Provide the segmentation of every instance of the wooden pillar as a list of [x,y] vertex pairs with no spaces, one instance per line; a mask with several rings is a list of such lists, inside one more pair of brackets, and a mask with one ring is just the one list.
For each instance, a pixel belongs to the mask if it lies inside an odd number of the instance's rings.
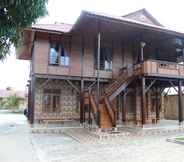
[[146,124],[146,118],[145,120],[146,114],[146,99],[145,84],[146,80],[144,76],[142,78],[142,98],[141,107],[142,121],[142,125],[145,124]]
[[117,121],[119,121],[120,108],[121,107],[120,104],[120,97],[122,96],[118,95],[117,98]]
[[126,122],[126,117],[127,111],[126,107],[127,108],[126,95],[124,92],[123,96],[123,100],[122,113],[122,122]]
[[158,95],[159,91],[158,87],[156,87],[155,97],[156,107],[156,123],[159,119],[160,117],[159,113],[160,115],[159,104],[159,93]]
[[85,96],[84,91],[84,81],[83,77],[84,65],[84,37],[82,33],[81,40],[81,85],[80,100],[80,104],[81,102],[80,107],[80,123],[82,124],[84,121],[85,116],[83,115],[85,115],[84,112],[85,114],[84,107],[84,94]]
[[28,121],[30,121],[30,115],[31,111],[30,113],[31,109],[31,84],[29,84],[28,89],[28,103],[27,116]]
[[97,54],[97,109],[98,113],[97,114],[98,124],[100,127],[100,109],[99,111],[100,105],[99,105],[100,103],[100,73],[99,75],[100,69],[100,59],[101,45],[101,37],[100,26],[100,22],[98,22],[98,39]]
[[81,87],[80,100],[80,123],[82,124],[84,121],[84,81],[85,80],[81,79]]
[[33,124],[34,122],[34,115],[35,101],[35,85],[36,87],[35,82],[35,77],[36,76],[32,75],[31,84],[31,102],[30,117],[30,123]]
[[178,82],[178,113],[179,123],[183,122],[183,110],[182,97],[182,82],[180,79]]
[[142,115],[142,98],[141,100],[142,96],[141,93],[141,89],[140,85],[137,84],[135,91],[136,90],[135,94],[136,93],[135,99],[136,101],[136,124],[140,126],[141,124],[142,126],[142,118],[141,120],[142,116],[141,113]]
[[88,107],[88,124],[90,129],[91,127],[92,122],[91,115],[91,109],[92,108]]

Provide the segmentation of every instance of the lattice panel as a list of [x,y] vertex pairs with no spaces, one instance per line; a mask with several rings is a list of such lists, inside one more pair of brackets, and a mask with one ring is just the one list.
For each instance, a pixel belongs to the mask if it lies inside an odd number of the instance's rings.
[[[65,81],[57,80],[49,81],[45,86],[44,84],[45,81],[41,80],[37,80],[36,84],[35,97],[35,119],[51,118],[54,119],[79,119],[79,112],[78,95],[76,91]],[[60,109],[57,111],[59,112],[48,112],[50,113],[43,112],[43,92],[44,88],[49,89],[59,89],[61,90],[60,99]],[[75,82],[74,83],[79,89],[79,83]],[[43,84],[44,86],[42,86]]]

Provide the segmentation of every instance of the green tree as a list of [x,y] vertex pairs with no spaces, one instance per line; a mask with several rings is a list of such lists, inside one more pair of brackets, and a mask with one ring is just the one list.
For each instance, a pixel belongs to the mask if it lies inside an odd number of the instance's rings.
[[48,1],[49,0],[0,0],[0,60],[4,59],[7,55],[9,52],[10,47],[13,43],[14,46],[18,46],[20,41],[21,35],[21,30],[26,27],[29,26],[37,20],[37,18],[41,17],[47,14],[46,5]]
[[12,95],[8,97],[4,100],[4,104],[3,107],[7,109],[10,109],[15,110],[19,109],[19,108],[21,104],[21,99],[19,98],[15,95]]

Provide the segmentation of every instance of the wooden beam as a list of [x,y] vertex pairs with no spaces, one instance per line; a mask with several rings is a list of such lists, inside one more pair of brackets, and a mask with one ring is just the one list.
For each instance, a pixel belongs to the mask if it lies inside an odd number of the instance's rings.
[[92,87],[96,84],[97,81],[95,81],[90,85],[89,85],[87,89],[91,91]]
[[144,76],[142,78],[142,103],[141,101],[142,105],[141,109],[142,108],[141,110],[142,116],[142,125],[146,124],[146,118],[145,120],[146,110],[146,95],[145,88],[146,80]]
[[49,82],[51,79],[50,78],[46,78],[48,79],[42,83],[39,88],[40,88],[40,89],[45,87]]
[[178,82],[178,113],[179,123],[183,122],[183,110],[182,97],[182,82],[180,79]]
[[156,81],[156,79],[154,79],[146,89],[145,92],[146,94],[153,85]]
[[164,95],[164,97],[168,95],[167,94],[169,93],[171,87],[169,87],[167,91]]
[[65,80],[77,91],[80,95],[80,90],[77,88],[79,87],[77,87],[69,80]]
[[178,89],[176,87],[173,83],[174,82],[170,81],[169,82],[176,92],[177,93],[178,93]]
[[[66,79],[71,80],[80,81],[81,79],[81,77],[79,76],[75,76],[61,75],[44,74],[34,74],[36,78],[41,78],[46,79],[44,78],[48,79],[47,78],[53,79],[64,80],[68,80]],[[82,78],[86,81],[96,81],[96,77],[91,78],[93,77],[84,77]],[[109,81],[109,79],[100,78],[99,81],[101,82],[108,83]]]

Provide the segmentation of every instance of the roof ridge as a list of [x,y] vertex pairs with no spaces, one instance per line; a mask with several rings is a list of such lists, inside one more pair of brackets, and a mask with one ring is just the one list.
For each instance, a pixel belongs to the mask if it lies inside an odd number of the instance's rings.
[[136,11],[132,12],[131,12],[128,14],[121,16],[123,17],[131,19],[131,18],[128,17],[134,15],[135,15],[135,14],[140,12],[144,14],[156,25],[164,27],[150,12],[145,8],[143,8]]

